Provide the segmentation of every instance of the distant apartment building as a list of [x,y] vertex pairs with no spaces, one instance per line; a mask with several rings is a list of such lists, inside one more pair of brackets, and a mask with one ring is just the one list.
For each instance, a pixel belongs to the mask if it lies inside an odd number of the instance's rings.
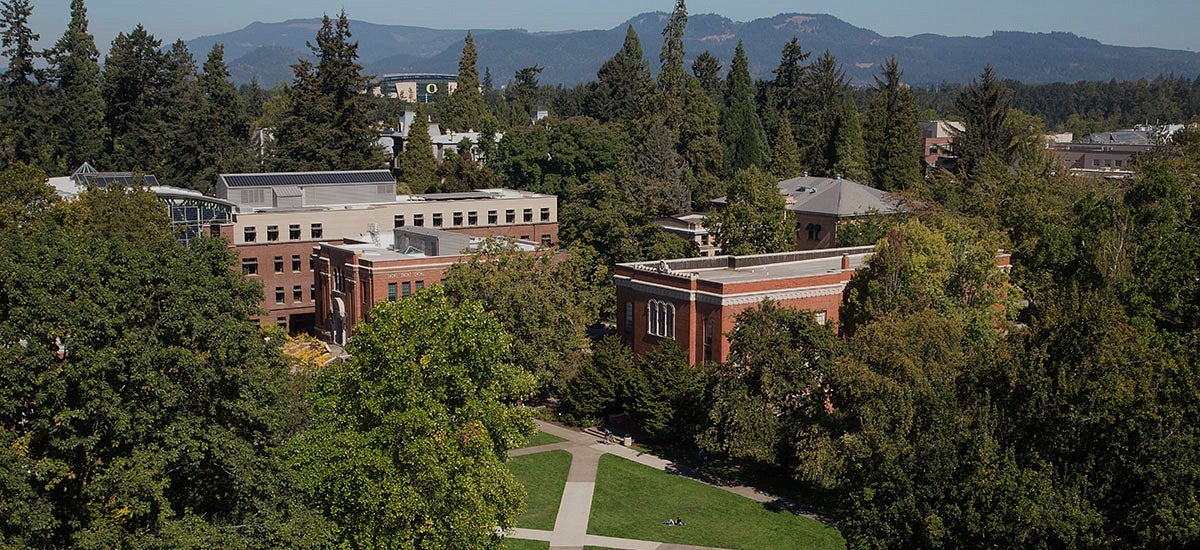
[[1136,155],[1150,151],[1154,147],[1148,144],[1065,143],[1050,143],[1048,147],[1060,164],[1073,175],[1114,179],[1123,179],[1132,177],[1134,173],[1132,163]]
[[957,162],[957,156],[954,151],[954,136],[966,129],[962,122],[945,120],[919,121],[922,140],[923,150],[922,155],[926,166],[949,169]]
[[673,216],[658,218],[653,222],[664,231],[679,236],[695,245],[699,256],[703,257],[719,255],[720,249],[713,240],[704,224],[706,215],[702,213],[692,212]]
[[317,323],[316,308],[315,251],[321,243],[341,244],[354,239],[371,243],[372,237],[404,227],[439,229],[467,236],[484,237],[503,236],[551,245],[558,241],[557,197],[506,189],[483,189],[470,192],[396,196],[394,179],[387,170],[219,175],[217,183],[217,197],[237,205],[233,221],[219,228],[238,252],[240,265],[248,277],[263,284],[260,321],[274,323],[292,333],[313,331]]

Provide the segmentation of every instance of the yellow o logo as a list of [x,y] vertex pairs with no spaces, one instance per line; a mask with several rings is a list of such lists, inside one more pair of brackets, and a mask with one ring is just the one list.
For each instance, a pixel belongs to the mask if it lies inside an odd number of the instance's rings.
[[438,89],[438,86],[434,83],[429,83],[426,87],[426,92],[429,94],[433,94],[437,93]]

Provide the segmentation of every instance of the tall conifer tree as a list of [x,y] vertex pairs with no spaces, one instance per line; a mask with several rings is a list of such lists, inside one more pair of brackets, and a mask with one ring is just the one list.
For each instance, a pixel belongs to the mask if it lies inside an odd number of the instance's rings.
[[724,97],[724,87],[725,83],[720,74],[722,67],[719,59],[706,50],[694,60],[691,67],[693,75],[698,79],[702,87],[709,95],[715,105],[723,104]]
[[709,200],[720,196],[722,191],[719,175],[722,169],[723,150],[719,138],[718,109],[702,86],[698,79],[689,75],[685,77],[687,86],[685,100],[683,125],[681,129],[679,149],[684,164],[689,172],[689,179],[693,208],[703,209]]
[[57,155],[71,171],[86,161],[97,162],[103,150],[103,140],[104,106],[100,81],[99,53],[94,40],[88,29],[87,11],[83,0],[71,0],[71,16],[68,28],[49,54],[52,75],[57,84],[53,99],[53,107],[49,110],[52,117],[52,133],[58,149]]
[[[792,133],[790,124],[779,124],[773,144],[770,164],[771,168],[770,173],[777,179],[787,179],[801,175],[803,168],[800,161],[800,152],[795,139]],[[780,114],[784,120],[788,119],[790,114],[787,110]]]
[[5,165],[17,162],[36,163],[42,155],[39,149],[44,135],[44,112],[46,91],[44,71],[38,67],[38,59],[45,54],[35,49],[35,43],[40,37],[30,29],[28,20],[32,13],[32,6],[29,0],[6,0],[0,6],[0,53],[7,61],[7,70],[0,75],[0,99],[4,106],[0,115],[0,127],[4,134],[0,139],[0,160]]
[[436,176],[437,162],[433,155],[431,138],[428,129],[428,112],[424,104],[418,103],[412,127],[408,131],[408,137],[404,150],[400,156],[400,165],[401,181],[407,185],[409,191],[413,193],[423,193],[439,183]]
[[684,0],[677,0],[675,8],[662,32],[663,43],[659,58],[662,67],[658,76],[658,115],[662,117],[665,126],[672,134],[677,136],[683,124],[685,96],[687,84],[684,63],[684,47],[683,40],[687,22],[687,12]]
[[160,50],[161,42],[138,24],[131,32],[118,34],[106,58],[102,83],[102,91],[105,109],[105,126],[108,131],[105,142],[105,167],[114,170],[141,170],[153,174],[157,169],[167,131],[163,109],[166,94],[171,87],[171,75],[166,54]]
[[921,181],[921,152],[920,135],[912,91],[900,81],[902,73],[894,57],[884,63],[883,78],[875,77],[876,93],[869,107],[866,129],[867,157],[872,184],[880,189],[893,191],[905,189]]
[[482,130],[488,111],[480,90],[480,81],[477,66],[477,52],[472,34],[468,32],[464,40],[464,46],[460,57],[455,92],[445,99],[445,107],[441,113],[441,124],[448,129],[460,131]]
[[969,176],[975,174],[988,163],[999,163],[1008,164],[1013,158],[1016,136],[1009,122],[1009,114],[1012,104],[1012,93],[997,79],[990,65],[985,67],[978,80],[974,80],[965,88],[955,101],[956,112],[962,117],[964,131],[955,133],[954,140],[955,151],[959,159],[959,170]]
[[748,61],[742,44],[739,40],[731,66],[727,81],[728,90],[725,105],[720,118],[720,140],[724,149],[724,164],[726,172],[731,174],[751,166],[766,167],[769,156],[769,149],[766,136],[755,108],[754,91],[748,67]]
[[653,84],[648,65],[644,58],[640,40],[635,30],[630,24],[621,50],[611,58],[602,64],[597,74],[598,80],[596,88],[587,101],[587,113],[601,122],[620,121],[627,124],[637,120],[648,112],[645,102]]
[[837,159],[835,141],[843,111],[843,101],[849,89],[844,71],[827,49],[805,72],[806,89],[804,95],[807,104],[801,112],[799,129],[796,134],[801,150],[802,164],[815,175],[832,176]]
[[833,171],[853,181],[867,185],[871,183],[870,175],[867,170],[866,161],[866,152],[863,132],[856,107],[853,100],[844,97],[834,140],[835,161]]

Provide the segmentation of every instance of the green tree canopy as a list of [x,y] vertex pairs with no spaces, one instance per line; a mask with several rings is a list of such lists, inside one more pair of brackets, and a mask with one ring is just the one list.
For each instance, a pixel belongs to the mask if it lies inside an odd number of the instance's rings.
[[440,106],[440,123],[447,129],[458,131],[483,130],[485,121],[490,115],[480,90],[480,81],[477,65],[477,52],[472,34],[468,32],[464,40],[464,46],[460,57],[455,92],[445,99],[444,104]]
[[598,81],[595,89],[589,96],[586,108],[588,114],[601,122],[620,121],[628,126],[649,112],[646,102],[653,85],[648,64],[645,60],[639,37],[630,24],[622,48],[614,56],[602,64],[597,74]]
[[524,490],[504,465],[507,451],[519,445],[534,431],[529,411],[516,404],[533,392],[534,378],[509,361],[512,338],[478,302],[452,303],[437,285],[397,302],[383,302],[371,310],[370,320],[358,326],[348,350],[352,359],[326,369],[315,379],[313,413],[310,429],[289,444],[289,463],[295,469],[303,495],[336,526],[331,537],[339,544],[356,547],[399,548],[496,548],[501,544],[495,528],[512,528],[523,504]]
[[738,172],[729,185],[725,208],[715,211],[706,218],[705,224],[716,243],[724,254],[741,255],[781,252],[792,249],[795,239],[790,218],[787,212],[785,202],[778,189],[774,178],[755,167]]
[[727,79],[727,96],[720,117],[720,140],[724,149],[724,165],[727,172],[732,174],[752,166],[766,168],[770,153],[765,132],[755,109],[754,90],[750,77],[747,57],[739,40]]
[[70,171],[85,162],[98,162],[103,150],[104,126],[104,107],[100,80],[99,53],[92,35],[88,29],[87,11],[83,0],[71,0],[71,17],[66,31],[48,54],[50,70],[57,87],[53,95],[52,122],[52,134],[56,142],[57,154]]
[[408,130],[408,138],[400,155],[399,164],[400,179],[411,193],[424,193],[439,184],[439,180],[436,174],[438,167],[437,161],[434,157],[432,139],[429,133],[427,112],[424,104],[418,104],[412,125]]
[[913,95],[910,88],[901,82],[902,71],[894,57],[884,63],[883,78],[876,76],[876,88],[867,113],[865,129],[866,163],[870,173],[869,181],[878,188],[889,191],[897,191],[909,188],[921,182],[921,142]]

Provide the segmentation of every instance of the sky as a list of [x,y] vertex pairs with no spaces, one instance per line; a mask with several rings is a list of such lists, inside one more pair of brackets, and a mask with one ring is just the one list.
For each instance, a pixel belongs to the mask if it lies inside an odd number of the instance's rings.
[[[1200,51],[1200,0],[924,0],[916,3],[890,0],[787,1],[783,0],[688,0],[689,14],[716,13],[741,22],[783,13],[828,13],[853,24],[891,37],[931,33],[954,36],[985,36],[996,30],[1041,32],[1066,31],[1114,45],[1145,46]],[[337,2],[306,0],[91,0],[86,2],[92,32],[103,55],[117,33],[133,28],[139,22],[165,43],[236,30],[256,21],[271,22],[333,14],[345,8],[350,18],[384,24],[396,24],[448,29],[477,28],[522,28],[532,31],[613,28],[640,12],[669,11],[675,6],[671,0],[652,2],[629,0],[456,0],[440,2],[353,0]],[[43,47],[48,47],[62,35],[69,17],[69,0],[32,0],[34,11],[31,23],[34,31],[41,34]]]

